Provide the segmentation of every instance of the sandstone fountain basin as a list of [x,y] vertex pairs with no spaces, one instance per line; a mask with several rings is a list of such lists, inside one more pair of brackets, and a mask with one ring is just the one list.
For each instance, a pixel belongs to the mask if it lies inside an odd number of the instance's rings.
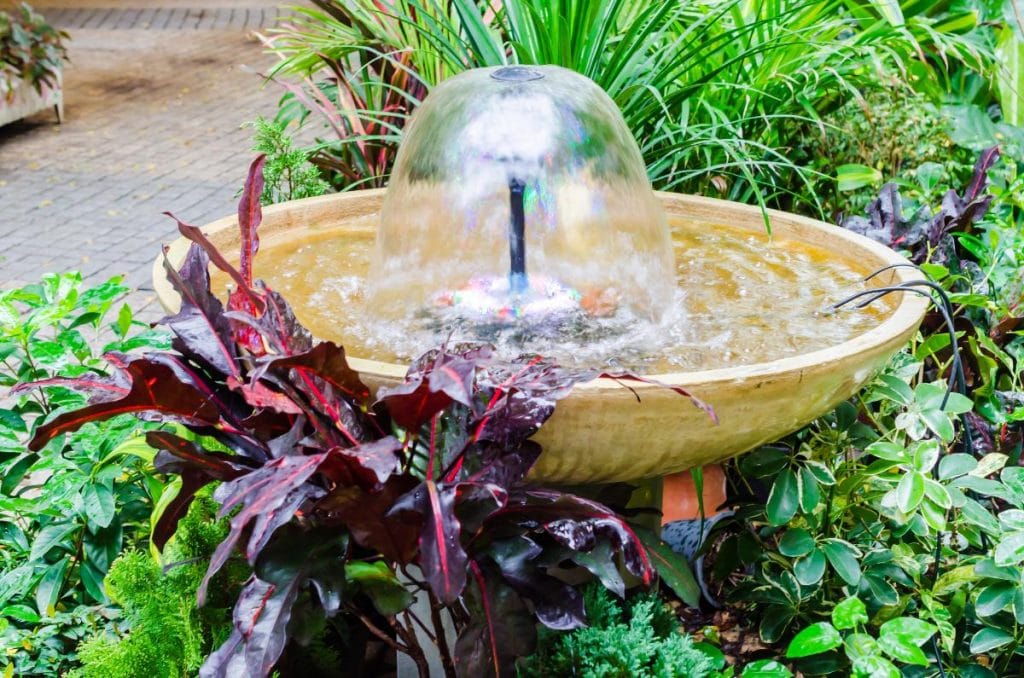
[[[671,386],[682,387],[714,407],[719,421],[715,426],[703,412],[669,390],[657,386],[632,383],[629,389],[613,379],[598,379],[576,386],[536,437],[545,450],[533,474],[538,481],[556,483],[595,483],[653,478],[720,461],[779,438],[827,412],[862,387],[915,333],[929,302],[916,294],[898,293],[880,301],[868,327],[840,343],[776,359],[733,366],[665,370],[665,361],[655,361],[645,376]],[[365,190],[289,202],[264,208],[260,229],[261,253],[256,260],[256,273],[292,302],[298,316],[318,337],[346,344],[352,365],[372,389],[402,380],[408,366],[399,360],[374,358],[374,351],[361,350],[350,328],[319,319],[317,301],[289,294],[289,280],[295,273],[282,265],[301,243],[372,241],[379,225],[384,190]],[[715,231],[727,226],[731,234],[784,250],[804,248],[848,262],[851,269],[864,276],[884,267],[905,262],[897,253],[868,239],[822,222],[779,211],[768,211],[773,235],[767,239],[764,216],[758,207],[688,195],[656,193],[674,238],[684,232]],[[213,243],[224,253],[239,252],[237,218],[231,215],[202,227]],[[154,288],[165,310],[175,312],[180,302],[167,281],[160,256],[153,266]],[[364,276],[368,262],[357,253],[332,258],[332,275]],[[921,279],[913,269],[895,267],[865,285],[882,286]],[[170,245],[167,256],[175,267],[182,262],[190,242],[180,237]],[[780,308],[791,302],[800,290],[783,285],[771,295]],[[732,304],[727,298],[715,311],[728,318]]]

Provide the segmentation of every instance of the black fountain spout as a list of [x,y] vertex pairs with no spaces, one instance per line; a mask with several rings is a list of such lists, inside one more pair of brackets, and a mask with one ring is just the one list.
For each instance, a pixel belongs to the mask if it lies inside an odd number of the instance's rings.
[[509,183],[511,218],[509,232],[510,269],[509,278],[509,289],[512,294],[523,294],[528,288],[526,272],[524,192],[525,184],[514,177]]

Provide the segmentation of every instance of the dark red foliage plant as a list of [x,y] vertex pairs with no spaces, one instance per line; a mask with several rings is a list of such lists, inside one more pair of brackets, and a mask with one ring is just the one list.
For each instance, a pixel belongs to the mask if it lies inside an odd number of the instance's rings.
[[[58,415],[40,427],[30,445],[35,449],[82,424],[127,412],[187,427],[194,435],[187,439],[166,430],[148,433],[158,471],[182,476],[181,491],[159,516],[154,544],[162,549],[199,489],[214,482],[221,515],[230,519],[230,531],[211,558],[197,601],[203,604],[209,579],[231,559],[244,558],[253,570],[234,607],[232,635],[203,665],[201,676],[267,676],[289,642],[308,641],[310,631],[341,615],[414,660],[423,676],[429,671],[420,637],[434,638],[447,676],[511,675],[516,658],[533,651],[537,621],[553,629],[572,629],[586,623],[579,584],[594,577],[621,596],[628,582],[650,585],[662,566],[674,572],[664,578],[689,598],[693,587],[678,585],[681,568],[655,540],[647,549],[633,526],[608,507],[596,501],[532,484],[526,477],[542,451],[530,438],[574,385],[599,375],[565,369],[538,357],[499,361],[488,346],[448,346],[429,352],[413,363],[404,382],[373,394],[347,362],[344,349],[328,341],[316,342],[297,320],[285,300],[252,277],[252,261],[258,249],[263,158],[252,164],[239,208],[242,253],[236,270],[196,228],[179,222],[179,232],[194,242],[179,270],[165,262],[168,277],[181,297],[181,310],[161,321],[174,335],[172,351],[107,356],[117,374],[108,381],[86,378],[77,385],[93,397],[86,408]],[[236,286],[225,304],[210,291],[210,262],[232,277]],[[441,624],[448,614],[458,634],[453,645],[448,642]],[[416,594],[430,602],[418,616],[410,606]]]

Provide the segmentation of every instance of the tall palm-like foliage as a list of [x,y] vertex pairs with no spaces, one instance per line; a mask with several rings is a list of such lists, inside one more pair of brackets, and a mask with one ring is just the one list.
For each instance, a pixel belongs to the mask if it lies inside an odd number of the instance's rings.
[[[282,60],[274,74],[280,79],[330,74],[317,85],[329,100],[320,112],[349,120],[320,157],[333,157],[342,164],[359,164],[359,145],[368,138],[355,119],[381,126],[373,142],[393,147],[409,114],[428,87],[466,68],[511,63],[561,65],[587,75],[612,95],[638,140],[656,188],[717,193],[736,199],[814,208],[813,192],[802,190],[813,171],[793,164],[787,156],[797,136],[819,125],[824,114],[858,96],[862,86],[881,79],[895,87],[944,79],[950,64],[985,71],[992,68],[992,56],[974,34],[974,14],[935,12],[933,3],[884,0],[687,0],[654,3],[635,0],[313,0],[317,8],[299,9],[298,18],[276,31],[270,41]],[[387,163],[378,164],[360,181],[379,184],[386,180]],[[358,100],[347,93],[370,87],[380,89],[381,97]],[[384,92],[395,101],[387,107]]]

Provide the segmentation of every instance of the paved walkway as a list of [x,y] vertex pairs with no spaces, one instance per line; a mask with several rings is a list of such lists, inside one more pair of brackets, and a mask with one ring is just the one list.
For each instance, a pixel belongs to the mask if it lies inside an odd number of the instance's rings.
[[45,0],[32,3],[54,23],[71,32],[70,63],[65,72],[65,124],[58,125],[51,111],[0,128],[0,285],[8,287],[34,281],[48,271],[79,269],[93,283],[119,273],[137,290],[130,301],[150,321],[160,316],[149,282],[150,266],[161,245],[176,236],[174,222],[160,213],[169,210],[190,223],[201,224],[233,212],[251,155],[251,129],[239,127],[259,114],[273,116],[281,91],[241,66],[263,71],[274,61],[251,36],[252,29],[271,24],[281,11],[265,0],[221,0],[186,9],[174,0],[94,1],[90,9],[73,0]]

